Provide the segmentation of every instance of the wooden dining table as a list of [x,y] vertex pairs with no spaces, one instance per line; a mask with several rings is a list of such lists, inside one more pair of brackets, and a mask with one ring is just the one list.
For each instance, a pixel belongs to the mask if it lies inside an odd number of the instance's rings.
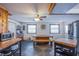
[[54,37],[52,36],[34,36],[34,37],[33,41],[32,39],[34,47],[36,44],[37,43],[41,43],[39,44],[44,43],[50,43],[50,46],[52,46],[53,39],[51,40],[49,39]]

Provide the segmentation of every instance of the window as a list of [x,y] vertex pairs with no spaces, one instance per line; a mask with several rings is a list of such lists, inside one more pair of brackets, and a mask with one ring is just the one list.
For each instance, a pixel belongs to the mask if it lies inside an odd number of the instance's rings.
[[35,34],[36,32],[36,25],[32,24],[30,24],[26,27],[28,27],[28,33],[30,33],[31,35],[31,33]]
[[68,33],[68,25],[65,25],[65,33]]
[[51,24],[50,27],[50,32],[53,33],[59,33],[59,25],[57,24],[53,25],[55,24]]

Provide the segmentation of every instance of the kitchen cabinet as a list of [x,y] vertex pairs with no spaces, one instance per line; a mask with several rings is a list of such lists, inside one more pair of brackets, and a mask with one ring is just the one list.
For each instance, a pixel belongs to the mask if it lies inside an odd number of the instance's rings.
[[8,11],[4,9],[0,8],[0,33],[4,33],[8,31]]

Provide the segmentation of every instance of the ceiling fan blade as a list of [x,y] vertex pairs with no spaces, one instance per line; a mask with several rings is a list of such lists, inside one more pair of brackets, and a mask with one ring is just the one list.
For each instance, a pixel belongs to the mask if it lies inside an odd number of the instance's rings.
[[39,19],[42,20],[44,19]]
[[46,18],[46,16],[42,16],[39,18]]

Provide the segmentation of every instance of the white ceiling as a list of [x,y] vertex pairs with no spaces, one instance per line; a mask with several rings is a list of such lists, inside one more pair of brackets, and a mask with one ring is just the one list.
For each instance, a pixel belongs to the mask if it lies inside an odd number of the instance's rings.
[[[38,14],[42,16],[42,15],[46,15],[48,17],[43,20],[43,21],[47,22],[45,21],[50,22],[55,22],[60,21],[58,22],[62,21],[69,22],[69,19],[73,19],[71,20],[70,21],[70,22],[76,20],[78,20],[79,18],[78,14],[77,16],[75,15],[48,15],[48,3],[2,3],[1,5],[5,7],[6,7],[9,12],[9,13],[13,14],[8,18],[22,22],[33,22],[34,20],[35,15]],[[79,11],[79,4],[73,3],[66,3],[68,4],[64,3],[63,4],[61,3],[57,3],[55,7],[52,12],[52,14],[55,13],[61,13],[59,14],[64,13],[64,14],[67,13],[79,13],[78,9]]]
[[36,4],[38,3],[33,4],[33,3],[28,4],[30,3],[8,3],[4,4],[1,4],[6,7],[10,14],[11,13],[13,15],[22,15],[28,17],[35,16],[35,14],[43,15],[48,14],[48,10],[47,7],[48,9],[48,4],[42,3]]

